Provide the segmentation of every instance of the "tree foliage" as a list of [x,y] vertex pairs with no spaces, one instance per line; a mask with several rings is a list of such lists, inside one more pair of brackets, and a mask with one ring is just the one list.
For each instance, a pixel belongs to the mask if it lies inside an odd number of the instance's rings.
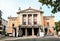
[[2,17],[2,11],[0,9],[0,20]]
[[4,36],[6,33],[6,26],[4,25],[2,33]]
[[50,12],[54,13],[58,13],[56,12],[60,11],[60,0],[40,0],[38,1],[42,3],[43,6],[44,4],[47,5],[49,8],[49,4],[52,8],[53,7],[52,11]]
[[60,21],[56,22],[55,23],[55,29],[58,31],[60,31]]
[[0,26],[2,22],[2,11],[0,9]]

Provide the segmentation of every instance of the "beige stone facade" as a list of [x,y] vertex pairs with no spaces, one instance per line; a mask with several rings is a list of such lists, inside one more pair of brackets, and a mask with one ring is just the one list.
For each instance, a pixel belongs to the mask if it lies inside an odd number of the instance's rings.
[[[13,27],[12,25],[14,24],[14,29],[15,27],[16,29],[16,34],[17,32],[16,36],[17,35],[20,33],[17,31],[20,31],[21,28],[22,32],[22,35],[26,36],[30,35],[34,35],[33,36],[38,34],[40,32],[41,28],[44,30],[44,28],[48,27],[52,28],[54,25],[54,16],[43,16],[43,14],[44,12],[40,10],[38,10],[34,9],[30,7],[27,9],[18,11],[17,14],[19,16],[15,17],[8,17],[8,26],[7,33],[13,34],[14,32],[15,34],[15,30],[11,27]],[[53,32],[53,31],[54,30],[50,31]],[[20,25],[20,29],[19,28]],[[39,29],[40,29],[40,30],[39,31]]]

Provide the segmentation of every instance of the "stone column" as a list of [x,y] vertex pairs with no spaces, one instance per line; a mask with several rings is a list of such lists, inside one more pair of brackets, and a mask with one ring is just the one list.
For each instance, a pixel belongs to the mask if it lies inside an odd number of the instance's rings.
[[27,28],[25,28],[25,36],[27,36]]
[[32,28],[32,36],[34,36],[34,28]]
[[49,27],[47,30],[47,35],[49,35]]
[[28,25],[28,14],[26,14],[26,25]]
[[43,26],[43,31],[45,34],[44,28]]
[[23,20],[22,22],[23,18],[23,14],[20,14],[20,25],[24,24],[23,23]]
[[32,26],[33,24],[33,13],[32,15]]
[[39,26],[39,33],[38,33],[40,37],[40,33],[41,31]]
[[16,37],[18,37],[18,26],[16,29]]
[[13,38],[15,35],[15,31],[16,30],[12,29],[12,34]]

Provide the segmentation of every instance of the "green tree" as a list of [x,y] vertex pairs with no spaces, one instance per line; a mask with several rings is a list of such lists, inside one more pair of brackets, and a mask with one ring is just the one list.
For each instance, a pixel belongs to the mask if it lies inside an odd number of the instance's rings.
[[5,24],[2,32],[3,35],[7,34],[6,33],[6,28]]
[[41,2],[43,6],[44,4],[48,6],[49,8],[49,6],[53,7],[52,11],[50,12],[55,13],[56,13],[60,11],[60,0],[39,0],[40,4]]
[[56,22],[55,23],[55,29],[58,31],[60,31],[60,21]]
[[55,30],[57,31],[57,35],[60,30],[60,21],[56,22],[55,23]]
[[2,11],[0,9],[0,26],[2,23]]
[[2,11],[0,9],[0,20],[2,17]]
[[22,36],[23,33],[21,27],[23,26],[20,25],[18,26],[19,28],[18,34],[19,33],[18,35],[19,37]]

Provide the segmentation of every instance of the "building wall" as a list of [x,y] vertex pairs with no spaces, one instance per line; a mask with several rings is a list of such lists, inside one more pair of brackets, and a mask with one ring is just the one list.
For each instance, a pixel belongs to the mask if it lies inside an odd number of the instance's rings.
[[19,25],[19,15],[15,20],[9,19],[8,20],[8,27],[7,25],[8,29],[7,27],[7,33],[12,33],[12,24],[14,24],[14,27],[18,27]]
[[[16,19],[16,20],[13,21],[12,19],[8,19],[8,24],[7,33],[12,33],[12,25],[14,22],[14,27],[17,27],[22,24],[21,20],[22,21],[20,17],[22,16],[18,15]],[[42,25],[43,27],[47,27],[47,22],[49,22],[49,27],[53,27],[54,25],[54,18],[52,17],[48,19],[49,20],[44,19],[44,17],[41,13],[40,18],[38,18],[38,22],[40,20],[39,24],[40,23],[39,25]]]
[[[20,25],[22,25],[22,15],[24,14],[28,15],[29,14],[33,14],[31,15],[36,14],[38,15],[37,18],[38,23],[37,21],[38,25],[41,25],[41,19],[40,15],[41,17],[40,12],[36,12],[38,13],[20,13],[19,15],[20,19],[19,17],[20,21]],[[40,20],[39,21],[39,19],[40,19]],[[33,21],[33,20],[32,19],[32,21]]]
[[53,27],[55,25],[54,20],[54,18],[50,18],[50,27]]
[[[47,22],[49,22],[49,27],[51,27],[54,26],[54,17],[51,16],[43,16],[43,13],[41,13],[40,11],[36,10],[33,9],[31,10],[31,8],[28,9],[23,11],[23,12],[19,12],[19,13],[17,17],[10,17],[8,18],[8,29],[7,29],[7,33],[12,33],[12,25],[14,23],[14,27],[18,27],[19,25],[22,25],[22,22],[23,20],[22,20],[22,16],[23,14],[27,14],[28,15],[28,14],[32,14],[33,15],[33,14],[38,14],[38,16],[37,16],[37,22],[38,22],[38,25],[42,25],[43,27],[47,27]],[[32,12],[29,11],[31,10]],[[26,18],[26,20],[28,19]],[[32,25],[33,25],[33,22]],[[24,12],[26,12],[24,13]],[[46,19],[46,18],[48,18]],[[33,20],[32,20],[33,21]],[[27,21],[26,22],[27,22]]]
[[[47,27],[47,22],[49,22],[49,27],[53,27],[55,25],[54,21],[54,17],[50,16],[49,18],[47,17],[44,18],[44,27]],[[47,18],[49,19],[46,19]]]
[[41,20],[40,18],[41,22],[41,24],[44,28],[44,21],[42,13],[40,16]]

